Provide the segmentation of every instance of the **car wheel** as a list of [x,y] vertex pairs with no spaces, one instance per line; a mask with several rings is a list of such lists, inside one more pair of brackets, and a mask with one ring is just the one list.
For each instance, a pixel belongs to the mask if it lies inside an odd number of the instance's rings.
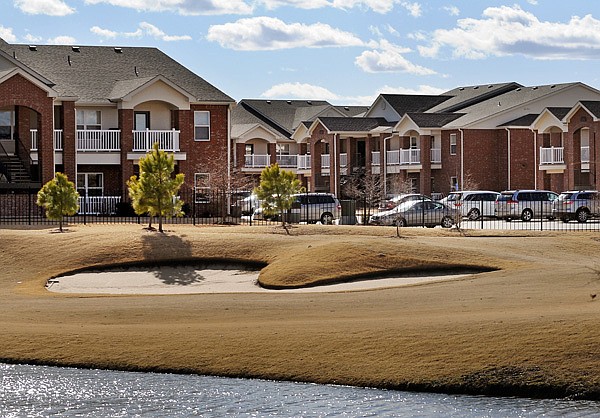
[[521,220],[524,222],[530,222],[533,217],[533,212],[529,209],[524,209],[521,215]]
[[401,218],[397,220],[396,221],[396,226],[401,227],[405,227],[407,226],[407,222],[406,219],[402,218]]
[[576,217],[577,221],[581,223],[585,223],[589,218],[589,211],[586,209],[579,209],[576,213]]
[[322,224],[325,225],[329,225],[333,224],[333,222],[334,218],[332,214],[328,212],[322,214],[320,219]]
[[442,218],[441,222],[441,226],[444,228],[449,228],[453,226],[454,224],[454,223],[451,217],[447,216],[446,216]]
[[479,219],[480,215],[481,215],[479,209],[475,208],[474,208],[470,210],[467,215],[467,218],[472,221]]

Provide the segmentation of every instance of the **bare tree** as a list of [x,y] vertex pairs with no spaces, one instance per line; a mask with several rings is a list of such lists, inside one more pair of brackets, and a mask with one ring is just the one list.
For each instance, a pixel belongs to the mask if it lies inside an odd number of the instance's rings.
[[342,191],[345,196],[354,199],[363,203],[364,207],[363,215],[364,215],[363,223],[367,223],[370,216],[370,211],[372,207],[379,203],[383,190],[381,178],[379,174],[373,174],[363,169],[364,170],[359,170],[346,177],[342,185]]

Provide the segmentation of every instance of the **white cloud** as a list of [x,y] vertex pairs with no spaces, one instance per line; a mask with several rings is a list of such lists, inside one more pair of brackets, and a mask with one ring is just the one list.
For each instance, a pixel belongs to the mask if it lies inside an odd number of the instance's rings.
[[0,26],[0,38],[4,39],[6,42],[13,43],[17,41],[17,38],[15,34],[14,36],[13,30],[12,28],[8,28],[1,25]]
[[393,44],[385,40],[383,40],[376,45],[375,44],[373,50],[365,51],[355,59],[355,64],[364,71],[369,73],[388,72],[401,72],[419,75],[429,75],[436,74],[436,72],[428,68],[417,65],[412,63],[405,58],[403,54],[411,52],[410,49],[401,47]]
[[456,28],[450,30],[440,29],[433,32],[432,41],[428,46],[419,46],[420,55],[432,57],[439,55],[443,47],[449,47],[452,51],[453,56],[474,59],[480,59],[489,56],[505,56],[518,54],[538,59],[600,59],[600,21],[589,15],[582,17],[573,16],[567,23],[541,21],[532,13],[522,10],[519,5],[512,6],[492,7],[485,9],[481,19],[466,18],[458,20]]
[[193,39],[188,35],[168,35],[156,26],[146,22],[141,22],[137,30],[133,32],[117,32],[107,29],[101,28],[97,26],[90,28],[91,32],[103,38],[112,39],[116,38],[120,36],[127,37],[135,37],[140,38],[144,36],[149,36],[166,42],[177,41],[185,41]]
[[280,98],[282,99],[287,98],[308,99],[317,100],[334,100],[340,98],[338,96],[327,89],[323,87],[297,82],[293,83],[285,83],[272,86],[271,88],[261,94],[262,97],[275,99]]
[[76,43],[76,39],[73,37],[64,35],[62,36],[56,36],[58,37],[48,39],[47,42],[48,44],[59,45],[73,45]]
[[94,34],[104,38],[115,38],[118,36],[118,32],[113,31],[106,29],[101,28],[97,26],[93,26],[90,30]]
[[349,105],[370,106],[379,94],[402,94],[425,95],[438,95],[450,89],[442,89],[426,85],[420,85],[416,88],[392,87],[386,85],[376,90],[373,94],[362,96],[345,96],[334,93],[324,87],[310,84],[295,82],[290,82],[272,86],[272,87],[260,95],[261,97],[275,99],[286,99],[325,100],[333,104],[342,105]]
[[236,14],[251,14],[254,8],[244,0],[146,0],[85,0],[85,4],[98,4],[103,3],[115,6],[124,7],[146,12],[172,12],[184,15],[213,15]]
[[313,48],[351,46],[359,46],[364,44],[356,35],[333,28],[326,24],[318,23],[310,25],[299,23],[287,24],[279,19],[268,17],[256,17],[252,18],[241,19],[236,22],[210,26],[208,30],[207,39],[219,43],[222,47],[237,50],[274,50],[304,47]]
[[533,5],[537,5],[538,3],[538,1],[536,0],[527,0],[528,3]]
[[36,36],[33,35],[28,33],[28,34],[25,35],[24,40],[31,44],[33,44],[38,43],[42,41],[42,37]]
[[71,14],[76,11],[61,0],[12,0],[15,6],[25,13],[35,15],[40,14],[54,16],[63,16]]
[[422,14],[421,6],[419,3],[415,2],[406,2],[404,1],[400,3],[402,7],[403,7],[408,10],[412,17],[420,17]]
[[458,16],[460,13],[460,11],[458,7],[454,6],[447,6],[443,8],[443,9],[448,12],[450,16]]

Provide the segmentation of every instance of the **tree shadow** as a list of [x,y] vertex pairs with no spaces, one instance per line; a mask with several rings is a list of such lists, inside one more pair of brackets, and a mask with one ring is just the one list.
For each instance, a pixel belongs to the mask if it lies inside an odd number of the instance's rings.
[[175,235],[149,233],[142,238],[142,250],[145,262],[148,267],[152,267],[152,274],[167,285],[174,285],[185,286],[204,281],[205,279],[196,269],[200,268],[199,263],[194,263],[192,251],[190,244],[179,236]]

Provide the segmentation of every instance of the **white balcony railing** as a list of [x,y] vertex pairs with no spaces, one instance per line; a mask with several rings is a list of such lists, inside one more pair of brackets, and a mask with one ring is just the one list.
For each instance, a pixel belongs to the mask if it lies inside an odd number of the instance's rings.
[[551,147],[549,148],[540,148],[540,165],[564,164],[564,147]]
[[581,154],[581,163],[589,163],[590,161],[590,147],[588,146],[581,146],[581,150],[580,148]]
[[277,163],[280,167],[284,167],[289,168],[289,167],[296,168],[298,164],[298,155],[294,154],[292,155],[277,155],[276,158]]
[[330,162],[330,154],[322,154],[321,157],[321,168],[324,169],[329,169],[331,165]]
[[86,197],[80,197],[78,201],[79,207],[78,214],[116,214],[117,205],[121,200],[121,196],[88,196]]
[[432,148],[430,151],[431,153],[430,158],[430,162],[432,163],[439,164],[442,162],[441,157],[441,149],[436,149]]
[[270,155],[250,154],[245,154],[245,167],[250,168],[262,168],[270,166]]
[[[63,151],[63,131],[56,128],[53,132],[53,145],[55,151]],[[37,129],[30,129],[31,147],[31,151],[38,151],[38,141],[39,141]]]
[[400,163],[400,151],[398,150],[394,150],[390,151],[386,151],[386,164],[389,165],[399,165]]
[[102,151],[106,152],[115,151],[120,151],[120,130],[76,130],[77,146],[77,151],[81,151],[85,152],[90,151]]
[[302,170],[311,169],[311,155],[298,155],[298,169],[304,169]]
[[381,165],[381,153],[378,151],[371,153],[372,163],[372,165],[377,166]]
[[419,164],[421,163],[420,158],[420,149],[404,149],[400,150],[400,165],[408,165]]
[[346,153],[340,153],[340,167],[347,167],[348,165],[348,154]]
[[152,150],[154,143],[159,143],[159,149],[164,151],[175,152],[180,151],[179,144],[179,137],[180,131],[174,129],[172,130],[153,130],[133,131],[133,152],[146,152]]

